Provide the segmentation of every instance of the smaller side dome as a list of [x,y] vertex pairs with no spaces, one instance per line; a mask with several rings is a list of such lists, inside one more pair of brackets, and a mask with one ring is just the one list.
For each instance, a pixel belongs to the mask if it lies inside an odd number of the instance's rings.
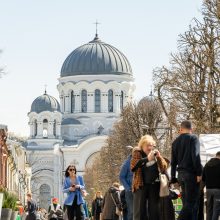
[[65,118],[67,119],[63,119],[61,125],[68,125],[75,124],[73,125],[80,124],[82,123],[78,120],[73,118]]
[[53,97],[47,94],[45,90],[45,93],[42,95],[36,98],[33,102],[31,106],[31,112],[33,112],[40,113],[44,111],[48,111],[52,112],[56,111],[60,112],[60,105],[58,101]]
[[157,100],[153,94],[152,90],[149,95],[144,97],[140,100],[138,104],[140,105],[151,102],[157,101]]

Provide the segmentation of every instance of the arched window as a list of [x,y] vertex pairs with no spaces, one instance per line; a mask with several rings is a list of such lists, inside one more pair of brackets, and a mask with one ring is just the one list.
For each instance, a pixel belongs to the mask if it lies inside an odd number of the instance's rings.
[[38,136],[37,135],[37,120],[35,118],[34,123],[34,137]]
[[54,120],[53,129],[53,133],[56,138],[56,120]]
[[99,89],[96,89],[95,92],[95,112],[101,112],[101,93]]
[[87,112],[87,91],[86,90],[82,90],[81,97],[81,111],[85,113]]
[[109,90],[108,93],[108,112],[113,112],[113,90]]
[[71,113],[74,113],[75,109],[75,100],[74,91],[71,91]]
[[48,138],[48,121],[49,120],[45,119],[43,121],[43,138]]
[[123,107],[124,102],[123,104],[124,100],[124,93],[125,92],[121,91],[120,100],[120,109],[122,110],[124,106]]
[[66,110],[66,98],[64,94],[63,99],[63,112],[67,111]]
[[48,207],[51,201],[50,202],[51,196],[51,189],[49,185],[45,184],[43,184],[42,186],[41,184],[39,191],[40,191],[39,196],[39,207],[45,207],[43,208],[48,209]]
[[65,112],[65,103],[64,99],[65,101],[64,93],[62,90],[61,93],[60,97],[61,103],[61,111],[64,112]]

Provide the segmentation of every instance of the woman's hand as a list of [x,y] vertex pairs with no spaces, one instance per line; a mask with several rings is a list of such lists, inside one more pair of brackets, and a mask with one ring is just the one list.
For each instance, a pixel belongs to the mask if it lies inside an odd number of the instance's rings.
[[70,193],[71,192],[74,192],[76,190],[76,186],[73,187],[73,186],[69,188]]
[[75,188],[80,188],[80,185],[75,185]]
[[160,152],[158,150],[154,150],[154,156],[157,158],[161,156]]
[[150,161],[154,160],[155,156],[154,157],[154,152],[152,151],[147,155],[148,161]]

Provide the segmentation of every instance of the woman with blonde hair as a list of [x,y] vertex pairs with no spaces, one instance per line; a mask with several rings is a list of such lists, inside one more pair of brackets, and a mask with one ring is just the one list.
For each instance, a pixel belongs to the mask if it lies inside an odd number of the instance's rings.
[[133,176],[132,189],[134,197],[133,204],[134,204],[133,211],[133,220],[141,220],[145,219],[152,220],[160,220],[159,213],[159,191],[160,187],[159,176],[159,172],[158,167],[163,173],[167,168],[167,163],[160,153],[155,147],[156,143],[152,136],[148,135],[144,135],[140,140],[137,147],[133,149],[131,161],[131,169],[134,174]]
[[95,194],[95,195],[92,202],[92,219],[95,220],[100,220],[100,215],[102,211],[103,197],[100,191],[97,191]]

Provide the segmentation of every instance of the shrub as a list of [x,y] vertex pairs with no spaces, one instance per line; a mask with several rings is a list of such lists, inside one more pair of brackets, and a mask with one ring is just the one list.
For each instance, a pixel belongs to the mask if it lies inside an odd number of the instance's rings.
[[15,211],[16,209],[16,203],[18,199],[18,197],[14,194],[10,192],[9,192],[5,189],[4,188],[0,188],[0,192],[3,192],[3,203],[2,208],[7,208],[11,209]]

